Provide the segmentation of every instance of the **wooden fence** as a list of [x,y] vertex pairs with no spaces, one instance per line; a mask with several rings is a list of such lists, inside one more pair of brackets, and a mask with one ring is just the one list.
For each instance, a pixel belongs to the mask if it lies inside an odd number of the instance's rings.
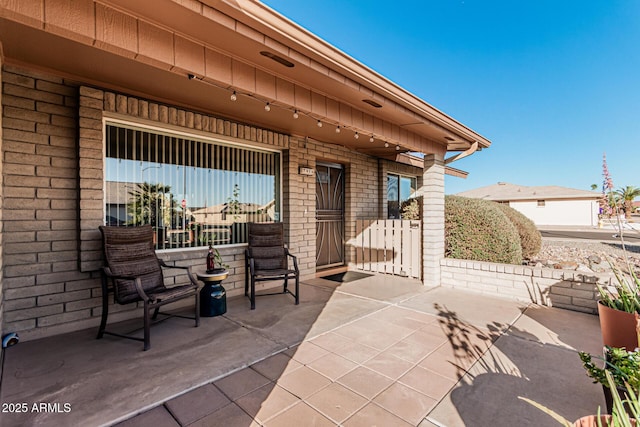
[[356,267],[361,270],[391,274],[421,279],[422,270],[421,229],[421,221],[403,220],[356,220],[356,236],[353,241],[356,251]]

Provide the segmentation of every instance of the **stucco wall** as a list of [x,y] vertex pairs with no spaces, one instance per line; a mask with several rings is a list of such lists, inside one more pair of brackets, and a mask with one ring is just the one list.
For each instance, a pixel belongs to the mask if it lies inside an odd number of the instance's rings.
[[598,205],[597,201],[591,200],[545,200],[545,206],[538,206],[537,201],[513,201],[509,202],[510,206],[519,211],[529,218],[537,225],[560,225],[583,226],[596,226],[598,221]]
[[[18,331],[25,340],[97,326],[101,312],[100,277],[97,270],[102,264],[98,227],[104,219],[103,203],[103,151],[102,118],[105,113],[136,121],[222,136],[282,150],[283,165],[282,174],[283,189],[282,216],[290,249],[297,255],[303,278],[315,275],[316,244],[315,205],[315,178],[298,174],[299,166],[315,167],[316,160],[345,164],[345,240],[355,236],[354,219],[368,218],[380,211],[379,165],[377,159],[336,146],[281,134],[145,99],[83,86],[59,77],[6,64],[2,70],[3,88],[3,137],[4,219],[3,249],[5,266],[2,284],[4,291],[4,331]],[[242,294],[244,285],[244,247],[221,249],[225,261],[233,270],[225,285],[229,296]],[[178,251],[162,251],[158,254],[167,261],[187,265],[203,265],[206,249]],[[139,316],[135,305],[110,307],[110,322]],[[346,252],[347,264],[354,254]]]

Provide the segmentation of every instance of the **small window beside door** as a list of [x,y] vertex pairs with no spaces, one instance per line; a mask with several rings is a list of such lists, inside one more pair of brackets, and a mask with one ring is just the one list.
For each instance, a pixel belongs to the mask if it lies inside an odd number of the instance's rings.
[[415,199],[417,187],[417,178],[392,174],[388,174],[387,181],[387,197],[388,219],[402,219],[406,206],[411,203],[416,203]]

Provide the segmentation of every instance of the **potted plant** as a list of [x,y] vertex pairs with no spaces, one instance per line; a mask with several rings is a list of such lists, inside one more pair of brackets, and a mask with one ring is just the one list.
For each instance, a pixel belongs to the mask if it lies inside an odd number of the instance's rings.
[[[602,415],[599,407],[596,414],[583,417],[573,422],[570,421],[546,407],[530,399],[519,396],[519,399],[526,401],[549,415],[565,427],[636,427],[637,423],[636,420],[640,418],[640,405],[637,392],[633,390],[632,386],[627,385],[625,389],[627,394],[628,399],[624,400],[618,392],[611,372],[607,370],[605,376],[607,383],[612,390],[613,410],[611,415]],[[626,409],[623,403],[627,405]]]
[[640,296],[639,292],[640,280],[629,264],[629,275],[624,274],[617,266],[610,262],[616,281],[609,289],[597,284],[599,295],[598,310],[604,346],[623,347],[629,350],[634,350],[638,345],[638,336],[636,332],[636,326],[640,317]]
[[[218,274],[226,272],[230,265],[223,263],[222,257],[217,248],[215,248],[210,242],[208,252],[206,260],[206,274]],[[216,264],[220,266],[216,268]]]
[[588,376],[594,380],[594,383],[598,383],[602,384],[608,413],[612,413],[613,407],[613,394],[609,386],[606,372],[610,373],[617,390],[622,396],[627,397],[628,394],[626,388],[630,387],[637,395],[640,388],[640,352],[636,351],[628,351],[623,348],[617,348],[605,346],[604,351],[604,367],[595,366],[592,355],[585,352],[579,352],[579,356],[582,362]]

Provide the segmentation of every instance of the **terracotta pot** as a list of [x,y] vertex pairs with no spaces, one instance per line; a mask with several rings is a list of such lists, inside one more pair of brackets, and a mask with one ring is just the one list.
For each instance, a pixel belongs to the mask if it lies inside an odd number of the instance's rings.
[[[589,415],[591,416],[586,416],[576,420],[573,424],[574,427],[598,427],[598,415]],[[612,419],[610,415],[601,415],[600,418],[602,426],[609,426],[608,422]],[[636,426],[636,420],[631,419],[631,425]]]
[[599,301],[598,304],[598,311],[603,341],[603,344],[612,347],[623,347],[632,352],[638,345],[638,341],[636,329],[637,320],[639,316],[635,313],[629,313],[607,307]]

